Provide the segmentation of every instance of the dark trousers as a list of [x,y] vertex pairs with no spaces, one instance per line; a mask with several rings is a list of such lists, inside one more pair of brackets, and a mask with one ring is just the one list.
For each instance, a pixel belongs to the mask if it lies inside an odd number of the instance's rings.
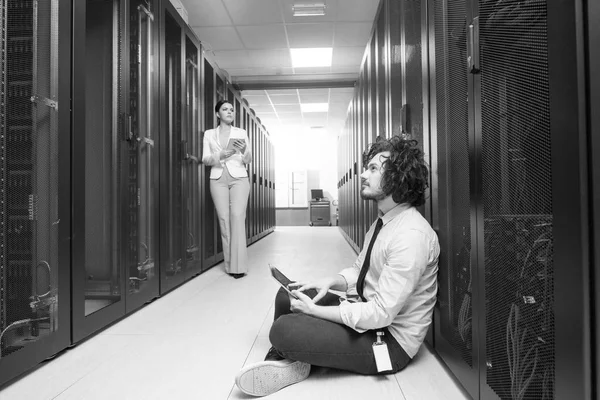
[[[386,374],[395,373],[401,370],[412,360],[392,336],[386,328],[382,329],[385,333],[383,339],[387,345],[393,370],[380,373],[377,370],[372,346],[376,339],[376,331],[372,330],[362,333],[357,332],[347,326],[302,314],[295,314],[290,311],[290,300],[286,290],[280,289],[276,296],[275,307],[275,319],[270,331],[269,337],[272,344],[282,356],[288,359],[306,362],[312,365],[334,368],[366,375]],[[329,293],[316,304],[323,306],[339,305],[339,296]]]

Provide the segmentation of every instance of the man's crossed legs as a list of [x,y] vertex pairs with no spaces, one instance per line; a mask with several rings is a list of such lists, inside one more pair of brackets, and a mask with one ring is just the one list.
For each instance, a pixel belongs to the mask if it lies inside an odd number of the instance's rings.
[[[273,346],[264,362],[247,366],[237,374],[236,383],[241,390],[250,395],[263,396],[273,393],[288,385],[302,381],[308,377],[311,365],[341,369],[365,375],[390,374],[398,372],[412,360],[386,329],[381,329],[385,334],[383,338],[387,345],[393,370],[378,373],[372,346],[377,339],[376,330],[359,333],[344,325],[302,314],[298,314],[290,312],[290,298],[285,290],[280,289],[276,297],[274,322],[268,335]],[[339,305],[341,297],[328,292],[317,304],[322,306]]]

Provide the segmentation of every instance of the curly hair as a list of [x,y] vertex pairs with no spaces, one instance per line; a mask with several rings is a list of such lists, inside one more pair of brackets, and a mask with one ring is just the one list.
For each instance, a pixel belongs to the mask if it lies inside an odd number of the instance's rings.
[[367,165],[370,160],[377,154],[383,152],[390,152],[390,156],[383,161],[383,173],[381,181],[381,187],[385,195],[392,195],[392,199],[397,203],[409,203],[413,206],[419,206],[425,203],[425,196],[428,185],[429,172],[422,150],[417,147],[418,143],[416,140],[405,139],[400,136],[394,136],[389,139],[384,139],[380,137],[365,150],[363,154],[363,165]]

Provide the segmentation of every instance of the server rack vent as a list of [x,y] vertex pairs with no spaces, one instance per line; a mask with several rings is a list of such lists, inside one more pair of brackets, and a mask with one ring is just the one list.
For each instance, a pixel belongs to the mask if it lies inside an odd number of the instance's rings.
[[487,383],[501,399],[554,399],[554,365],[555,361],[554,332],[552,201],[551,150],[546,0],[482,2],[480,6],[480,26],[482,130],[482,178],[484,207],[486,319],[486,347]]
[[447,219],[441,222],[440,238],[449,254],[445,259],[447,275],[440,283],[440,292],[445,293],[440,300],[444,313],[448,315],[442,326],[442,334],[462,357],[468,365],[472,367],[472,290],[470,256],[471,246],[470,207],[469,141],[468,116],[468,84],[465,63],[466,56],[465,19],[466,1],[451,1],[453,2],[436,1],[434,5],[435,14],[436,82],[438,160],[444,175],[440,177],[440,190],[444,192]]

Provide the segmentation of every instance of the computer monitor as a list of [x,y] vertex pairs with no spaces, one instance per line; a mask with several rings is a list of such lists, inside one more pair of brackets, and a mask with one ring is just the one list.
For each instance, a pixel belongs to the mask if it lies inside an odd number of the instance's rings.
[[311,198],[317,200],[317,201],[322,199],[324,198],[323,191],[322,189],[311,189]]

